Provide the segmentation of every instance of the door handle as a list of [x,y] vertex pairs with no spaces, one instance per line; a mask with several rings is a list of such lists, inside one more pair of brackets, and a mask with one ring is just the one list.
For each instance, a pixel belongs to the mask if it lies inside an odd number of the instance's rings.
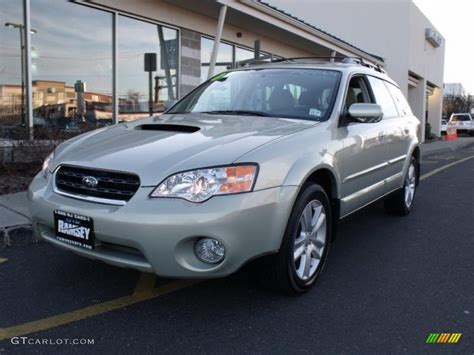
[[385,138],[386,137],[384,132],[380,132],[378,135],[378,141],[383,141]]
[[404,131],[405,135],[408,135],[410,133],[410,129],[407,127],[405,127],[403,131]]

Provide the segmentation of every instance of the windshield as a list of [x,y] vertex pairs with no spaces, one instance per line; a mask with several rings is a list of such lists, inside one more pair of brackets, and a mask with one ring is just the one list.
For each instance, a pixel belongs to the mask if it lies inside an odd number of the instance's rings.
[[315,69],[252,69],[218,74],[200,86],[166,113],[188,113],[195,112],[213,114],[228,114],[306,119],[318,121],[328,120],[333,107],[341,75],[339,71]]

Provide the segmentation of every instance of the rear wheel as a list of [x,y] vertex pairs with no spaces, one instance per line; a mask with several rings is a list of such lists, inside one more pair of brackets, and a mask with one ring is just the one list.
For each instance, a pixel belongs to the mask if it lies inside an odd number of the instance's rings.
[[291,214],[280,250],[272,262],[271,268],[273,282],[285,291],[294,294],[304,293],[309,290],[315,283],[323,268],[328,252],[331,233],[331,212],[329,199],[322,187],[316,184],[309,184],[304,187],[297,200]]
[[391,214],[402,216],[408,215],[412,208],[416,192],[418,177],[417,160],[413,157],[412,157],[404,180],[404,184],[402,188],[391,196],[385,200],[384,206],[387,212]]

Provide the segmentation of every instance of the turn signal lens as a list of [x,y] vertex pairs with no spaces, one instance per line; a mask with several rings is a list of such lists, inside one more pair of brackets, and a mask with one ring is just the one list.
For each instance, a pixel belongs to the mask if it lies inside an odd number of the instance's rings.
[[251,190],[256,172],[256,166],[252,165],[247,166],[240,166],[223,168],[227,177],[226,181],[220,185],[219,189],[216,194],[223,194],[245,192]]

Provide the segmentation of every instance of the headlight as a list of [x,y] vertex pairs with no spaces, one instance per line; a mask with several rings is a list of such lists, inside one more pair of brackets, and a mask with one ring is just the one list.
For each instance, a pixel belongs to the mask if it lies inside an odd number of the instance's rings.
[[51,170],[54,157],[54,151],[48,155],[44,161],[42,167],[42,175],[46,178]]
[[176,174],[169,177],[159,185],[150,195],[152,197],[169,197],[182,198],[192,202],[202,202],[210,198],[215,195],[221,195],[248,192],[252,190],[257,173],[257,165],[252,164],[250,165],[238,165],[194,170]]

